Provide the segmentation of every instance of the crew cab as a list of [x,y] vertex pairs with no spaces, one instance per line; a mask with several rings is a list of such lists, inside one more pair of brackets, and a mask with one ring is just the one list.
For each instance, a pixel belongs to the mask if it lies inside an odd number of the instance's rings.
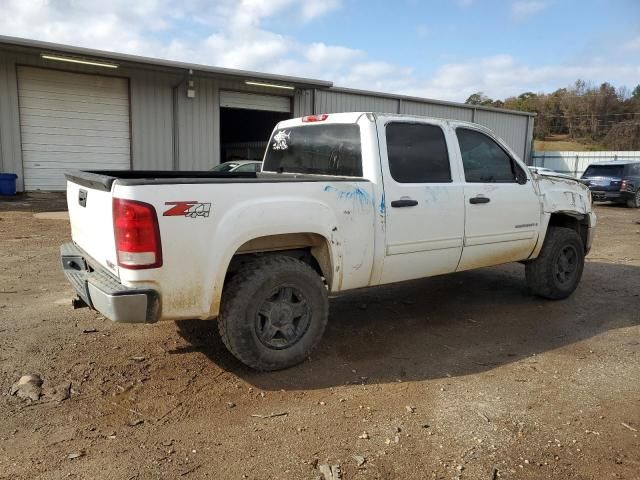
[[281,369],[303,361],[322,336],[329,316],[328,294],[513,262],[524,263],[526,281],[533,293],[553,300],[567,297],[577,288],[596,225],[588,188],[573,179],[532,173],[513,151],[487,128],[473,123],[413,116],[364,113],[312,115],[281,122],[274,129],[259,173],[120,171],[68,172],[66,189],[73,241],[60,247],[64,271],[78,293],[77,306],[88,305],[113,320],[123,322],[155,322],[159,320],[217,319],[221,337],[232,354],[249,366],[261,370]]

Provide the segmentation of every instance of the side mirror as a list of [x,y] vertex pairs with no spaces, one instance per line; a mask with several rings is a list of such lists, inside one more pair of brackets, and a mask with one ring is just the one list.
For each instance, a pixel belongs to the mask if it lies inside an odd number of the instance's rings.
[[521,185],[523,185],[527,183],[528,179],[526,173],[518,166],[514,165],[516,170],[515,175],[516,182]]

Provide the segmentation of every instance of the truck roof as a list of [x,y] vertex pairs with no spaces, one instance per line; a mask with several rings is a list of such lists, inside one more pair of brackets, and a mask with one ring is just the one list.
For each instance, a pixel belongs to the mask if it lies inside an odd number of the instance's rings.
[[[332,113],[326,114],[320,113],[303,117],[299,117],[282,121],[277,124],[276,128],[286,128],[295,126],[319,123],[357,123],[361,116],[368,115],[375,117],[394,118],[392,117],[403,118],[413,118],[423,120],[434,120],[440,122],[452,123],[472,126],[475,128],[490,130],[479,124],[471,122],[460,120],[429,116],[391,113],[371,112],[343,112],[341,113]],[[309,117],[318,117],[326,115],[326,119],[322,120],[317,120],[313,123],[302,120]]]

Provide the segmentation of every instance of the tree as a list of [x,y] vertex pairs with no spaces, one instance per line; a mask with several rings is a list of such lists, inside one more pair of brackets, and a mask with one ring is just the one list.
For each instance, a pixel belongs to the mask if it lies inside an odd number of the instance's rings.
[[482,92],[478,92],[471,94],[465,102],[466,104],[475,105],[489,106],[493,104],[493,100],[487,96]]
[[635,149],[640,148],[640,84],[632,90],[626,87],[615,87],[607,82],[597,85],[579,79],[567,88],[561,88],[549,94],[528,91],[505,99],[493,101],[482,92],[477,92],[468,97],[466,103],[473,105],[490,105],[508,109],[532,112],[537,114],[534,124],[534,138],[544,139],[551,135],[565,135],[571,139],[580,141],[604,143],[608,148]]

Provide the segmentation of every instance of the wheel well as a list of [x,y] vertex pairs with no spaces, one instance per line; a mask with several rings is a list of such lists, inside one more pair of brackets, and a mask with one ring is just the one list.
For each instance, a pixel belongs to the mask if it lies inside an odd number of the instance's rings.
[[320,235],[312,233],[297,233],[293,234],[280,234],[261,237],[245,242],[235,253],[230,262],[225,279],[225,283],[243,266],[260,257],[267,255],[285,255],[293,257],[311,266],[324,280],[327,285],[331,286],[332,265],[329,247],[326,239]]
[[550,218],[548,228],[555,227],[561,227],[573,229],[579,234],[586,252],[587,239],[589,226],[587,217],[585,215],[565,213],[553,213]]

